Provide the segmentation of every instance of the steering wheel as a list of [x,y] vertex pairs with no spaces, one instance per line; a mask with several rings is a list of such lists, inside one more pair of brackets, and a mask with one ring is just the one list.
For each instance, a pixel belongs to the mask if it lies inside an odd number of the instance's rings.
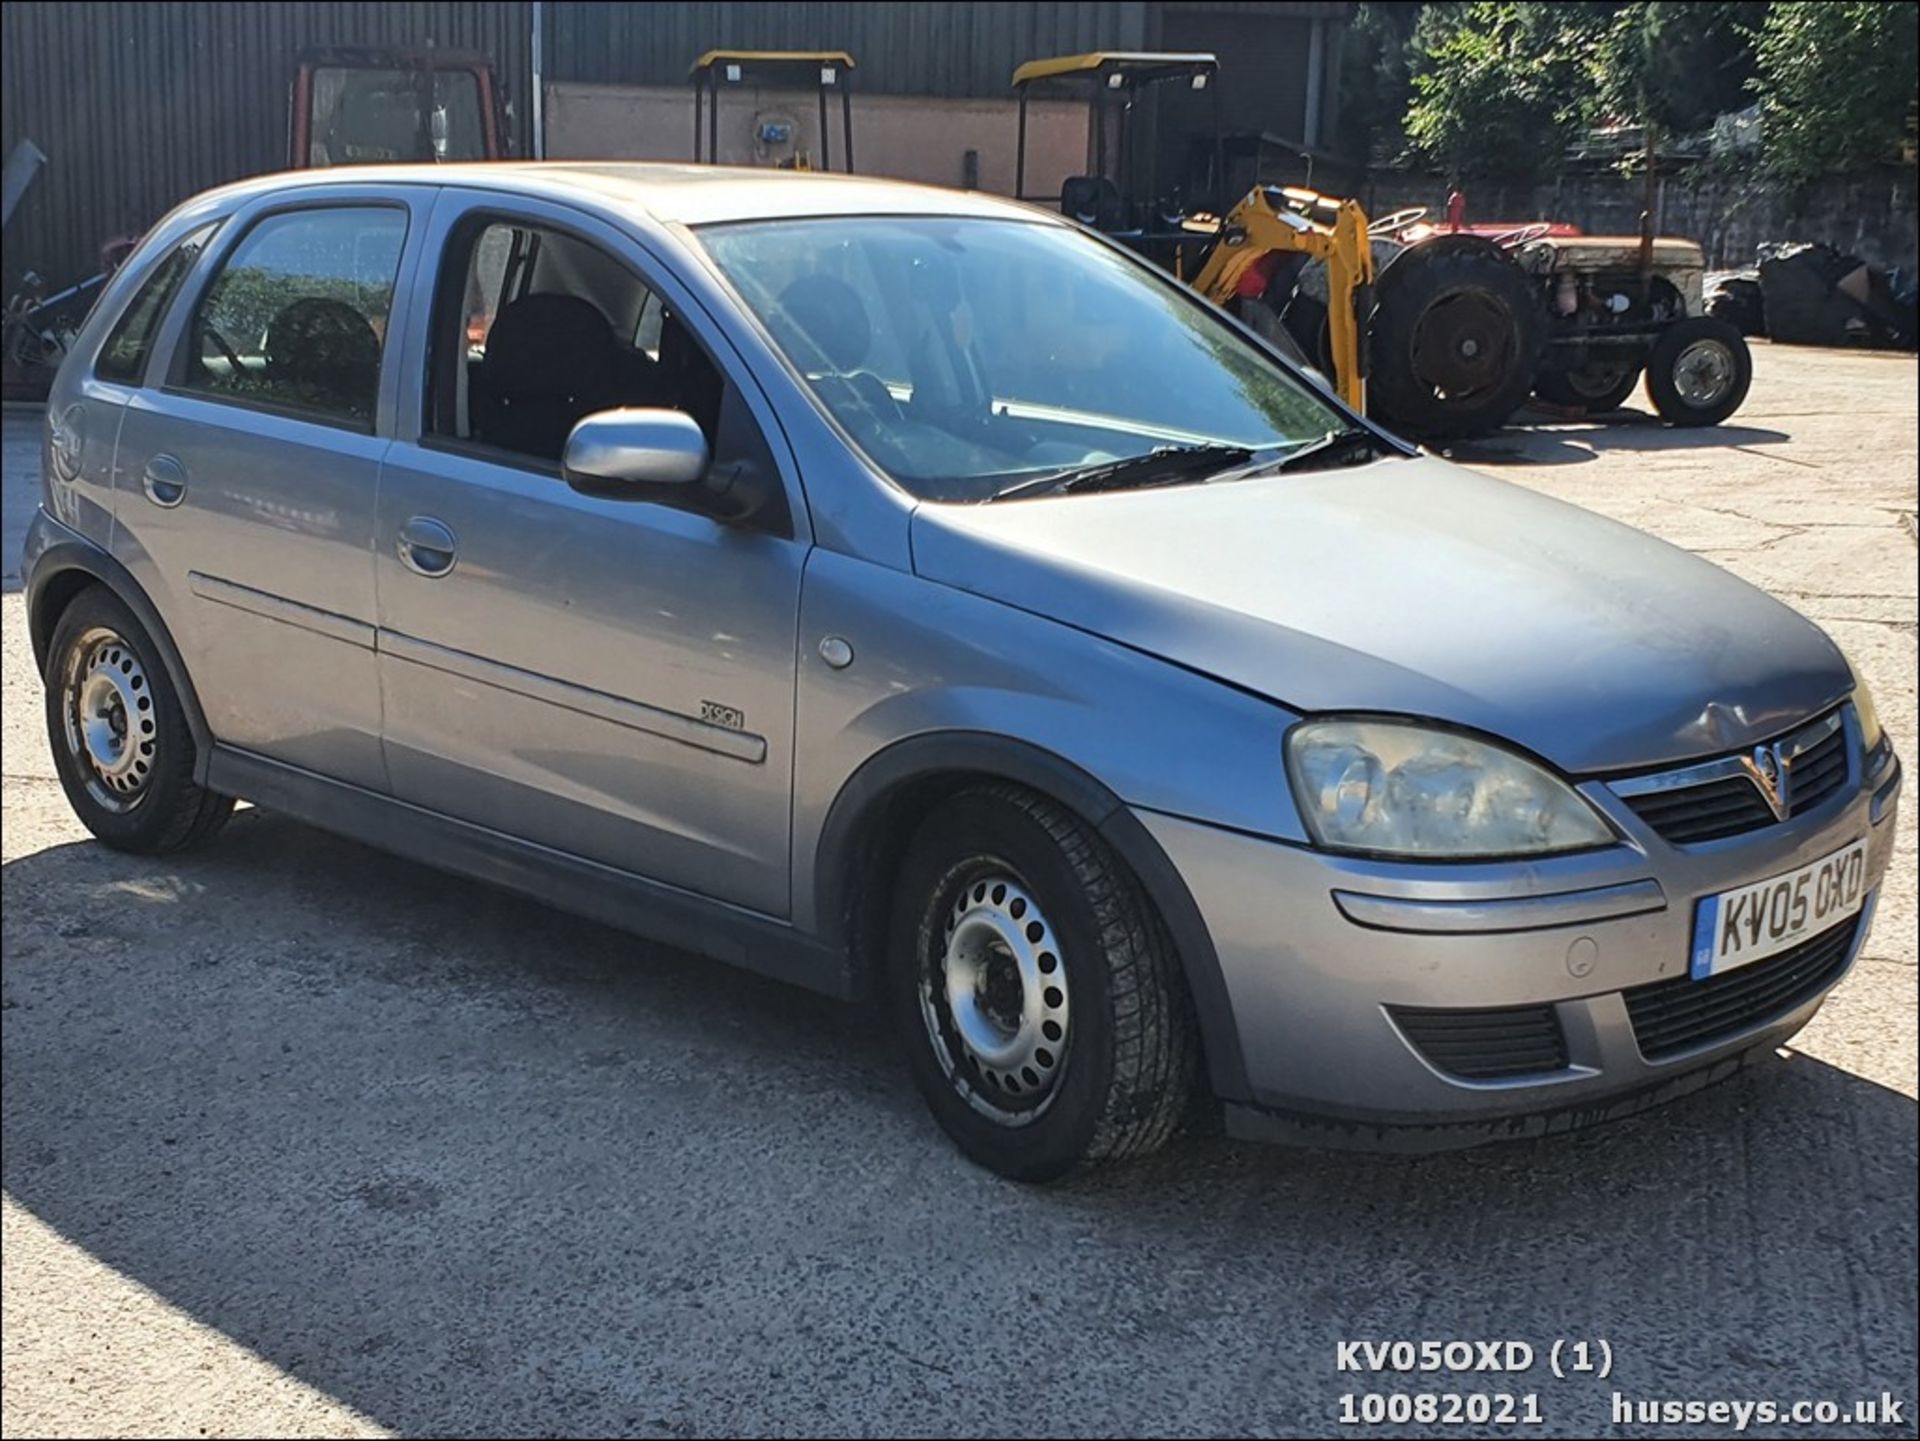
[[245,367],[237,352],[216,329],[203,323],[201,329],[203,336],[212,339],[232,367],[235,381],[239,380],[245,373]]
[[1428,213],[1428,206],[1412,206],[1395,211],[1380,219],[1368,223],[1368,233],[1370,238],[1390,235],[1424,219]]
[[1511,248],[1526,244],[1546,236],[1552,228],[1550,223],[1540,222],[1519,227],[1494,237],[1493,243],[1502,248]]

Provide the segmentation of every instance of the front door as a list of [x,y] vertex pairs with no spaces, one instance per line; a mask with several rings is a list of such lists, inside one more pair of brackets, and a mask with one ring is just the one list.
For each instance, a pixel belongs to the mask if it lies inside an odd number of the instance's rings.
[[117,448],[114,553],[146,587],[179,646],[216,741],[357,784],[384,790],[374,638],[372,545],[380,456],[381,364],[407,235],[423,224],[432,192],[394,188],[292,206],[262,206],[226,222],[222,248],[162,340],[173,348],[161,382],[129,397]]
[[769,444],[763,402],[713,357],[723,347],[682,320],[679,299],[618,233],[570,210],[448,195],[435,219],[429,255],[441,266],[430,315],[420,315],[421,370],[429,376],[418,436],[397,441],[383,466],[376,546],[386,756],[396,795],[429,809],[777,917],[787,914],[795,634],[805,542],[787,516],[751,529],[653,504],[584,497],[563,482],[558,463],[568,428],[585,413],[627,404],[685,409],[706,429],[717,464],[758,464],[791,477],[791,464]]

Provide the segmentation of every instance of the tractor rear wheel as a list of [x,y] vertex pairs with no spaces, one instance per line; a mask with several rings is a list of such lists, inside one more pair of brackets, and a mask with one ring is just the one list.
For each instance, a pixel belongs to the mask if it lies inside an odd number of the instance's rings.
[[1497,430],[1524,401],[1533,387],[1547,327],[1531,278],[1490,242],[1471,236],[1449,234],[1401,250],[1380,272],[1370,336],[1372,406],[1390,427],[1417,437],[1465,437]]

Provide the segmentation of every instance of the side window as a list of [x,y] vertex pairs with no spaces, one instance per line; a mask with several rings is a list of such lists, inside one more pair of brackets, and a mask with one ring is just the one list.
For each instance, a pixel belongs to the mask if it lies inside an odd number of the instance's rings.
[[374,420],[381,355],[406,228],[405,212],[395,207],[357,206],[297,211],[267,217],[241,239],[200,302],[190,329],[186,386],[195,391],[368,429]]
[[451,236],[442,267],[435,327],[431,433],[557,464],[573,424],[594,411],[622,407],[662,407],[682,410],[695,417],[718,454],[726,379],[666,304],[632,270],[604,250],[565,232],[494,217],[480,217]]
[[214,221],[191,232],[166,255],[143,282],[114,325],[96,359],[94,373],[99,378],[137,386],[143,379],[155,334],[181,284],[219,225]]

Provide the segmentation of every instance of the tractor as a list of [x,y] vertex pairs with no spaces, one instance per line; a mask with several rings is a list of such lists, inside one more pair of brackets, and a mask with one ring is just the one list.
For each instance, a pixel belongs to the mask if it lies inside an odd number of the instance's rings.
[[480,53],[437,49],[334,48],[301,51],[290,90],[288,165],[295,169],[349,164],[496,160],[505,155],[505,125],[502,102],[490,60]]
[[[1618,406],[1645,370],[1649,395],[1665,421],[1682,426],[1719,424],[1743,401],[1751,375],[1751,358],[1738,331],[1702,313],[1703,255],[1697,243],[1675,239],[1586,237],[1549,223],[1468,227],[1457,204],[1444,225],[1428,224],[1424,207],[1409,207],[1371,222],[1358,203],[1301,188],[1256,184],[1221,213],[1224,171],[1214,55],[1098,52],[1027,62],[1012,77],[1018,100],[1017,198],[1057,204],[1062,212],[1153,260],[1327,380],[1345,401],[1408,436],[1452,439],[1496,431],[1531,396],[1594,413]],[[1072,86],[1089,101],[1089,174],[1065,177],[1056,196],[1028,193],[1026,160],[1029,92]],[[1167,89],[1214,93],[1210,142],[1188,147],[1186,172],[1162,188],[1162,148],[1134,134]]]

